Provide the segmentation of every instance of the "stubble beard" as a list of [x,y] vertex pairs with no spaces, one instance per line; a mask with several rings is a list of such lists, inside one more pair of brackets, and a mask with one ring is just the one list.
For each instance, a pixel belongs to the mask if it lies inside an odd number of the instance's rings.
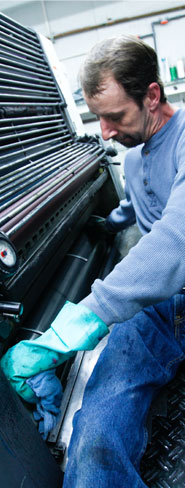
[[143,143],[143,141],[141,135],[142,134],[137,133],[137,134],[130,136],[132,135],[127,134],[123,136],[116,136],[112,138],[117,141],[119,143],[127,148],[130,148],[135,147]]

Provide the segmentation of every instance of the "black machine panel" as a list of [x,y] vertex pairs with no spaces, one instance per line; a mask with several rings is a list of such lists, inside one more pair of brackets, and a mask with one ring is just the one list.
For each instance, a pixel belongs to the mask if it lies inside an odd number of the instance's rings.
[[16,247],[19,259],[18,271],[1,287],[4,300],[22,301],[24,308],[23,320],[33,307],[34,303],[67,252],[70,248],[98,202],[98,194],[108,178],[106,168],[102,169],[108,161],[105,151],[98,137],[90,138],[86,136],[79,139],[71,122],[66,102],[53,74],[39,38],[35,32],[0,14],[0,76],[1,80],[0,97],[1,142],[0,153],[0,229]]
[[[78,137],[71,120],[66,101],[52,71],[46,54],[38,36],[35,32],[0,14],[0,133],[1,137],[0,156],[0,349],[0,356],[12,345],[23,338],[27,339],[36,337],[49,327],[51,322],[67,299],[77,302],[89,291],[92,281],[103,272],[111,251],[107,242],[92,242],[85,228],[92,212],[105,213],[119,201],[108,168],[110,160],[99,137]],[[48,448],[37,433],[35,426],[30,418],[30,409],[19,400],[8,384],[2,373],[0,377],[0,392],[3,399],[1,417],[0,439],[1,457],[5,466],[11,465],[11,471],[0,469],[0,484],[3,488],[47,486],[58,487],[62,485],[62,473]],[[59,372],[65,388],[71,364],[69,360]],[[108,186],[112,196],[108,203],[105,196]],[[38,450],[42,459],[38,467],[37,457]],[[6,413],[4,406],[6,402],[10,406]]]

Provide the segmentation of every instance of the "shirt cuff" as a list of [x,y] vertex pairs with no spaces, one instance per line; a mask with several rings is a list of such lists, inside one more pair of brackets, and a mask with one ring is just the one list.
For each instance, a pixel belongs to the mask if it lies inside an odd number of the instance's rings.
[[108,318],[106,311],[104,311],[97,301],[93,293],[91,293],[81,301],[80,304],[85,306],[91,310],[93,312],[108,326],[112,325],[112,321],[111,321],[109,316]]

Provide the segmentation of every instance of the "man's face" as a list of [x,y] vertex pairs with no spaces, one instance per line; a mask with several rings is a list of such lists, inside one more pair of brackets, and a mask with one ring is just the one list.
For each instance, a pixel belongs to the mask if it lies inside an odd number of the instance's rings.
[[117,83],[115,79],[110,74],[103,82],[101,86],[102,88],[101,92],[90,98],[84,94],[84,97],[89,108],[92,113],[96,114],[99,119],[103,138],[105,140],[112,138],[128,148],[136,146],[149,138],[150,118],[150,114],[147,108],[147,103],[144,102],[141,110],[134,100],[127,95],[123,87]]

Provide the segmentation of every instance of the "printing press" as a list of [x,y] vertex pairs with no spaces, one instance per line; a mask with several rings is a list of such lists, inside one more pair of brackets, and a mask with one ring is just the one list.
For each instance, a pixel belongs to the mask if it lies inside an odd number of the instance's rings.
[[[77,303],[90,292],[91,285],[96,277],[102,278],[108,274],[119,259],[119,236],[110,241],[104,236],[95,237],[89,231],[89,223],[92,215],[105,217],[124,195],[114,161],[112,148],[106,148],[99,136],[88,137],[79,121],[79,117],[64,75],[60,68],[50,41],[5,16],[0,13],[0,43],[1,47],[0,62],[0,131],[1,135],[0,160],[0,356],[11,346],[24,339],[35,339],[47,330],[67,299]],[[33,420],[31,407],[21,400],[0,371],[0,390],[1,394],[0,413],[0,487],[5,488],[61,488],[67,457],[67,449],[70,439],[74,412],[80,407],[85,385],[99,354],[107,341],[103,339],[93,352],[79,352],[56,370],[63,389],[60,420],[45,443],[41,437]],[[158,417],[153,426],[153,436],[145,457],[142,468],[143,477],[148,486],[166,488],[173,486],[179,488],[184,485],[184,424],[183,415],[185,400],[184,373],[182,370],[179,377],[168,388],[170,417],[166,412],[166,395],[161,395],[156,411]],[[181,450],[181,457],[177,455],[177,448]],[[121,246],[124,240],[122,235]]]
[[[96,277],[105,275],[112,267],[116,258],[114,249],[106,239],[92,239],[87,231],[87,224],[92,214],[105,216],[119,201],[114,173],[113,161],[98,136],[88,137],[73,119],[77,110],[66,89],[66,81],[58,66],[50,41],[0,14],[1,35],[1,62],[0,115],[1,120],[0,175],[0,294],[0,340],[1,356],[11,346],[24,339],[35,339],[47,329],[67,299],[76,303],[90,292],[91,285]],[[60,431],[84,354],[80,352],[75,359],[68,360],[57,372],[64,391],[59,424],[48,440],[49,450],[38,434],[28,405],[24,405],[11,388],[1,372],[1,459],[6,467],[0,476],[0,484],[4,487],[25,486],[61,487],[62,473],[56,461],[63,458],[66,450],[65,442],[60,438]]]

